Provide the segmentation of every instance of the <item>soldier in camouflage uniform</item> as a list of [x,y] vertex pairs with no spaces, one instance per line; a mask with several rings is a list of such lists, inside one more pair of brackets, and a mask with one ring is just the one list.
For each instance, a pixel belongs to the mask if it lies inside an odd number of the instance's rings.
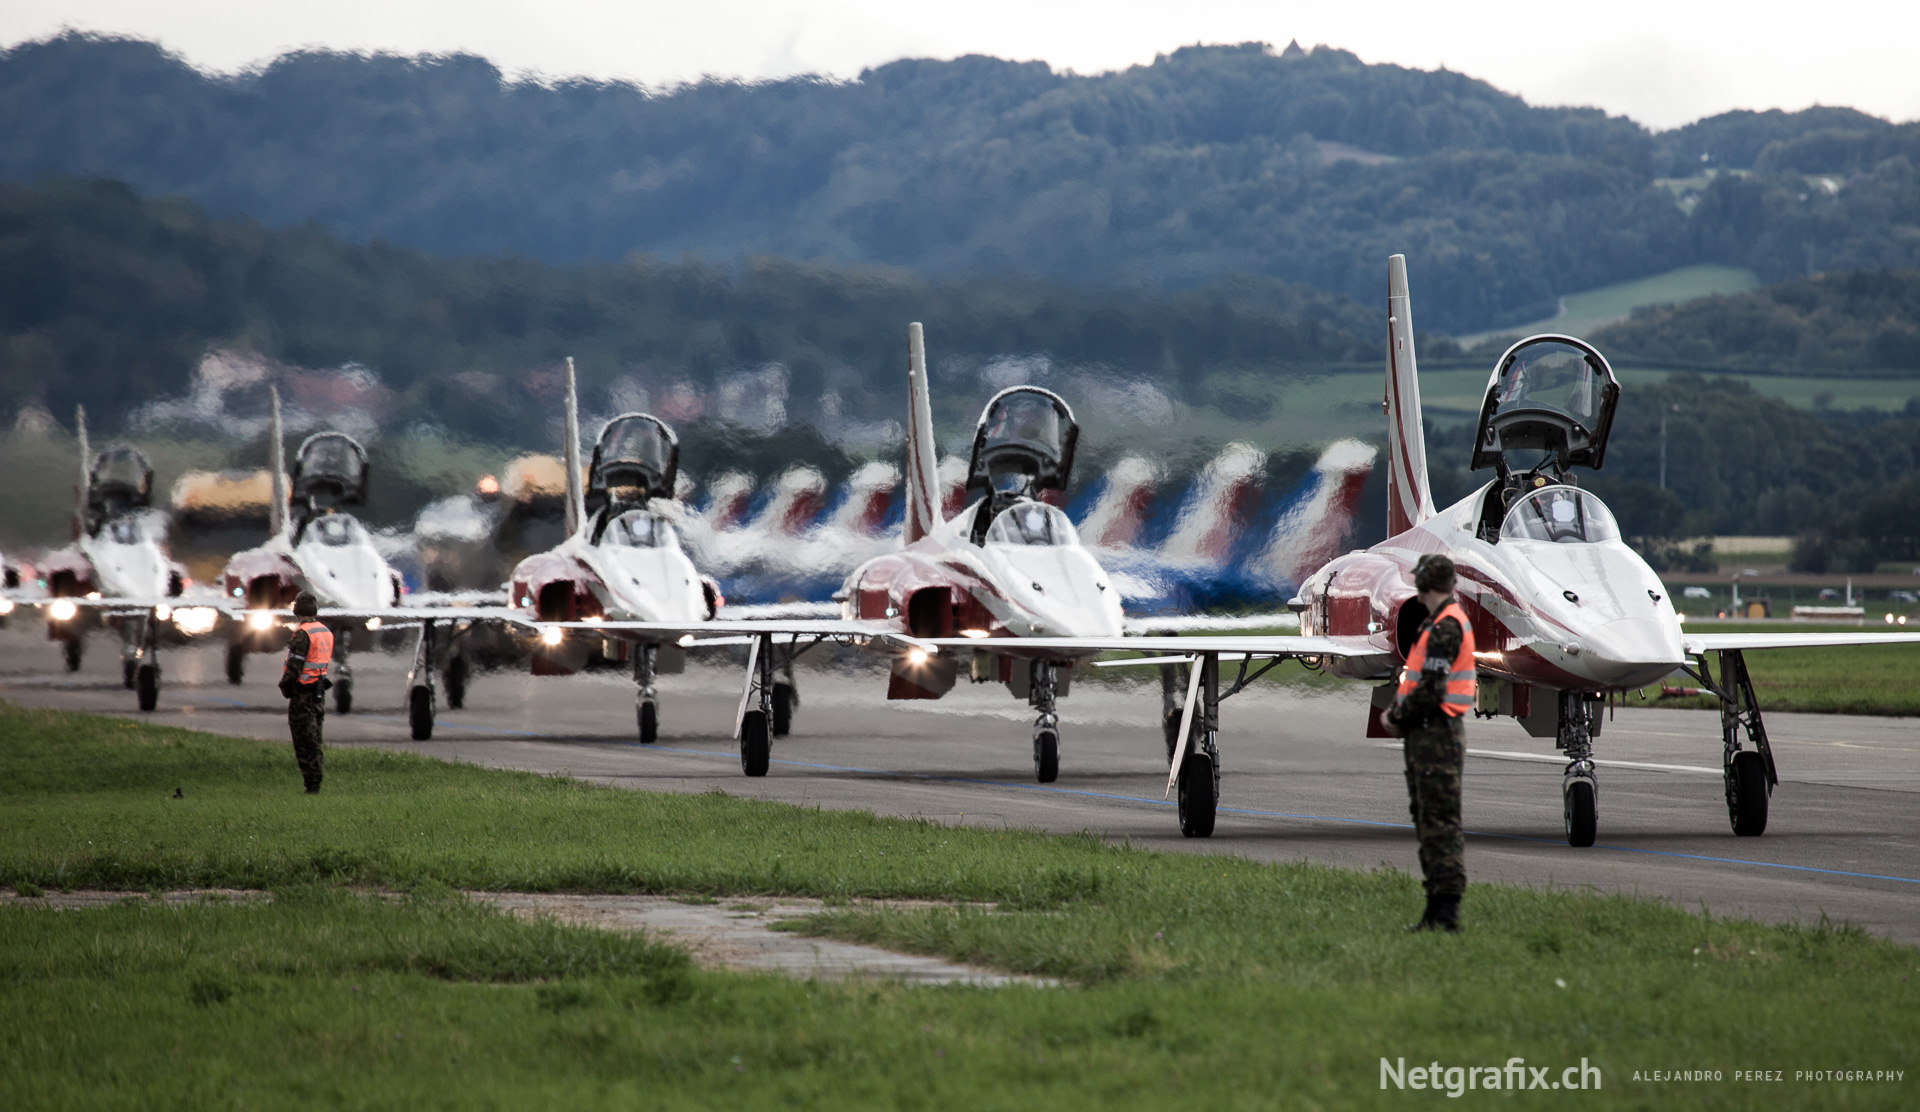
[[1461,810],[1461,789],[1465,744],[1464,718],[1474,705],[1473,629],[1453,596],[1455,573],[1451,560],[1442,555],[1427,555],[1415,565],[1415,586],[1428,615],[1402,675],[1399,693],[1387,716],[1404,737],[1405,772],[1427,898],[1426,911],[1414,930],[1459,930],[1459,904],[1466,885]]
[[279,689],[289,700],[288,718],[296,759],[309,794],[319,793],[323,777],[322,728],[324,717],[324,694],[331,684],[325,673],[332,657],[333,633],[315,619],[318,601],[309,593],[301,592],[293,605],[294,615],[302,620],[291,637],[288,654]]

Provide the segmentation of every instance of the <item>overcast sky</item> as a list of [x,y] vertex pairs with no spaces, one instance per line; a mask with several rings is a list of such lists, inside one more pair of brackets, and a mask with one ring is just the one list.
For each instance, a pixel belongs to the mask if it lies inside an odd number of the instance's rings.
[[154,38],[201,66],[229,72],[304,46],[413,53],[463,51],[485,55],[510,73],[631,79],[656,85],[718,75],[754,78],[813,72],[851,78],[864,67],[907,56],[947,58],[970,52],[1046,62],[1087,74],[1145,62],[1182,44],[1249,41],[1324,43],[1353,51],[1366,61],[1465,71],[1539,104],[1593,104],[1659,128],[1729,109],[1847,105],[1900,121],[1920,118],[1920,71],[1912,56],[1920,38],[1920,1],[1873,0],[1706,2],[1702,0],[1620,0],[1560,4],[1513,0],[1372,0],[1362,3],[1225,0],[974,0],[961,4],[915,4],[892,0],[540,0],[311,0],[0,0],[0,41],[10,44],[54,34],[64,27]]

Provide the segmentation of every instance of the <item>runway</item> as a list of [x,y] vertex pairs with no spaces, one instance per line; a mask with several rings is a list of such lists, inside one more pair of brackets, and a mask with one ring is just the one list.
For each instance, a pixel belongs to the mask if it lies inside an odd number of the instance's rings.
[[[1366,691],[1359,684],[1324,695],[1264,683],[1224,704],[1222,810],[1213,838],[1182,839],[1165,787],[1157,679],[1131,686],[1080,682],[1062,703],[1061,777],[1049,786],[1032,781],[1029,709],[997,685],[961,686],[940,702],[887,703],[883,670],[803,666],[793,735],[775,741],[770,775],[744,778],[730,734],[742,677],[718,661],[661,679],[661,741],[648,747],[636,743],[632,681],[613,672],[553,679],[501,672],[477,674],[463,711],[441,711],[433,741],[412,742],[401,706],[406,656],[356,655],[356,712],[326,719],[329,745],[375,745],[487,766],[559,773],[625,788],[732,795],[985,826],[1080,832],[1159,849],[1410,871],[1416,864],[1397,747],[1363,737]],[[1561,759],[1509,720],[1470,723],[1465,802],[1470,878],[1538,887],[1579,887],[1658,898],[1717,915],[1812,923],[1824,916],[1913,944],[1920,934],[1920,720],[1779,714],[1767,718],[1781,778],[1765,836],[1739,839],[1730,832],[1720,776],[1718,716],[1706,711],[1623,708],[1600,735],[1599,845],[1573,850],[1562,838]],[[286,740],[277,657],[252,656],[244,685],[226,683],[219,644],[164,651],[160,709],[143,717],[121,684],[116,645],[96,634],[80,673],[68,674],[37,624],[19,622],[0,634],[0,697],[27,706],[111,713],[225,734]],[[288,752],[289,792],[300,783]]]

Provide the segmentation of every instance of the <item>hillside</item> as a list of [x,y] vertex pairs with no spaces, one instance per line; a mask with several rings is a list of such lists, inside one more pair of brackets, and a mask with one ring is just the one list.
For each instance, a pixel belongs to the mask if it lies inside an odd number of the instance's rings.
[[[691,260],[668,264],[646,260],[555,266],[523,259],[441,259],[390,244],[349,245],[310,225],[277,231],[245,219],[215,220],[187,201],[142,199],[118,183],[63,181],[36,188],[0,185],[0,413],[38,402],[65,418],[81,401],[111,424],[142,406],[186,394],[209,351],[296,369],[359,368],[376,381],[383,426],[423,422],[498,444],[546,445],[544,426],[524,419],[529,407],[550,414],[559,359],[575,355],[595,406],[616,390],[719,400],[732,389],[739,410],[758,405],[761,422],[828,424],[896,419],[905,324],[925,320],[944,396],[975,404],[976,378],[995,357],[1095,370],[1116,386],[1149,375],[1177,397],[1202,391],[1211,376],[1376,357],[1377,316],[1351,301],[1265,279],[1168,295],[1080,289],[1033,279],[924,279],[897,271],[753,260],[734,272]],[[168,410],[193,419],[199,405],[191,399]]]
[[[1559,295],[1704,262],[1749,268],[1772,281],[1826,269],[1920,264],[1919,183],[1909,151],[1917,132],[1842,109],[1728,114],[1662,136],[1593,109],[1537,108],[1465,75],[1364,64],[1340,49],[1275,52],[1258,44],[1181,49],[1149,65],[1088,77],[984,57],[901,61],[867,71],[856,81],[705,82],[657,92],[611,83],[509,81],[482,58],[293,53],[235,78],[205,75],[150,43],[69,35],[0,54],[0,180],[96,174],[280,227],[311,221],[354,242],[382,240],[440,254],[614,261],[636,252],[732,263],[758,255],[901,267],[934,274],[1015,274],[1166,289],[1193,288],[1227,275],[1262,275],[1377,302],[1381,258],[1397,250],[1419,259],[1423,326],[1460,333],[1546,317]],[[1701,172],[1729,170],[1696,189],[1655,183]],[[1837,188],[1807,188],[1808,173],[1837,173]]]
[[1798,279],[1746,293],[1711,297],[1636,312],[1629,320],[1596,333],[1593,338],[1610,357],[1660,365],[1706,365],[1747,370],[1791,372],[1879,372],[1903,376],[1920,373],[1920,269],[1849,272]]

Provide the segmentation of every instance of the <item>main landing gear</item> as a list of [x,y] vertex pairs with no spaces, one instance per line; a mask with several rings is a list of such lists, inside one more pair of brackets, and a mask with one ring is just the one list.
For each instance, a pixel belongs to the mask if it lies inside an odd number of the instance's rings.
[[[435,620],[427,619],[422,622],[420,634],[407,680],[408,691],[407,706],[411,738],[421,741],[430,740],[433,732],[436,707],[436,695],[434,684],[437,642],[439,634]],[[336,699],[343,687],[349,680],[336,681]]]
[[790,734],[793,716],[800,702],[793,670],[795,659],[820,642],[819,637],[803,646],[796,646],[797,638],[789,642],[783,651],[774,644],[773,634],[757,634],[749,647],[744,690],[736,719],[735,736],[739,743],[743,773],[751,778],[765,776],[769,768],[772,739]]
[[[1219,748],[1219,705],[1280,664],[1283,658],[1272,658],[1250,674],[1251,657],[1242,657],[1234,683],[1222,691],[1217,653],[1194,653],[1188,665],[1162,664],[1163,692],[1163,729],[1167,743],[1170,766],[1168,792],[1178,789],[1178,815],[1184,837],[1210,837],[1215,828],[1221,779],[1221,760]],[[1185,675],[1184,697],[1180,697],[1180,678]]]
[[[1720,656],[1720,684],[1715,693],[1722,699],[1723,777],[1730,824],[1736,836],[1758,836],[1766,830],[1771,792],[1778,782],[1771,749],[1743,654],[1738,651],[1721,651]],[[1742,731],[1753,748],[1742,749]],[[1699,663],[1702,675],[1708,672],[1703,658]]]

